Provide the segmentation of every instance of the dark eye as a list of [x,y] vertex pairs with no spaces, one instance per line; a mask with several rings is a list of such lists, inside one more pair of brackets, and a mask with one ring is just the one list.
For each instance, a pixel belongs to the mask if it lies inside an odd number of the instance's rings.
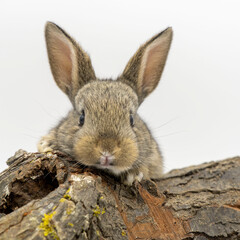
[[133,116],[130,112],[130,124],[132,128],[134,125],[134,121]]
[[79,126],[83,126],[84,124],[85,118],[85,114],[84,110],[82,110],[79,120]]

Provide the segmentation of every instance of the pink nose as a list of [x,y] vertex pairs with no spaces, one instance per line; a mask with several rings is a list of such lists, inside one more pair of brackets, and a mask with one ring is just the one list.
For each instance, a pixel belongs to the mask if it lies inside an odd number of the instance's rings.
[[109,152],[104,152],[100,158],[100,164],[103,166],[108,166],[112,165],[114,158],[114,156],[113,155],[108,153]]

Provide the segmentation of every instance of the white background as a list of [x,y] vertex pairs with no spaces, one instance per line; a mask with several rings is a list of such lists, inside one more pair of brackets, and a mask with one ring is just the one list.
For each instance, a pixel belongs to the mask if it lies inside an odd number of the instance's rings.
[[158,88],[143,104],[139,110],[141,115],[147,122],[160,144],[165,160],[165,171],[185,166],[213,160],[219,160],[229,157],[240,155],[240,24],[240,7],[239,0],[176,1],[104,0],[89,1],[53,0],[30,1],[23,0],[19,1],[1,0],[0,15],[0,169],[6,168],[5,161],[20,148],[30,151],[36,151],[36,144],[41,135],[43,135],[61,119],[71,107],[68,98],[57,88],[51,75],[46,52],[43,32],[45,21],[52,21],[58,24],[75,38],[90,55],[97,75],[99,78],[115,77],[122,72],[126,63],[140,45],[157,33],[169,26],[173,26],[174,34],[173,43],[165,70]]

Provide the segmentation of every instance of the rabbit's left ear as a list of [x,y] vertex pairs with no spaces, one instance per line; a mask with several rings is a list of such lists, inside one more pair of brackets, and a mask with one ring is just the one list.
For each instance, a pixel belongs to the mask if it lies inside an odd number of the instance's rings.
[[144,99],[147,96],[153,91],[158,84],[165,65],[171,43],[172,37],[172,28],[168,28],[159,34],[158,34],[141,46],[135,54],[129,61],[122,75],[119,80],[129,85],[134,89],[137,94],[139,99],[140,104]]
[[74,105],[74,99],[78,91],[83,85],[92,80],[96,79],[95,73],[92,66],[90,58],[86,52],[79,46],[73,38],[68,35],[65,31],[55,24],[51,22],[47,22],[45,29],[45,33],[48,55],[52,73],[56,83],[63,92],[68,95],[68,96]]

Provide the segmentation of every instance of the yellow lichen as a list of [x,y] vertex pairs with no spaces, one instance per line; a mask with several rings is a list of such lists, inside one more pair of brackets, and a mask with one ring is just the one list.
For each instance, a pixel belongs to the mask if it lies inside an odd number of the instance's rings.
[[67,195],[70,191],[70,187],[66,192]]
[[53,212],[56,208],[56,206],[55,206],[52,208]]
[[56,211],[51,212],[53,213],[48,214],[44,214],[44,218],[43,216],[42,221],[38,227],[44,231],[44,236],[48,236],[49,235],[55,240],[59,240],[59,238],[54,228],[54,226],[51,222],[52,217],[56,214]]
[[68,225],[72,227],[74,226],[74,224],[69,222]]
[[121,234],[123,235],[121,236],[126,236],[126,233],[123,229]]
[[68,207],[66,211],[67,215],[70,215],[73,211],[73,210],[69,208]]
[[58,201],[63,202],[67,199],[63,198],[62,198]]
[[101,214],[104,214],[106,212],[105,209],[106,208],[103,208]]
[[99,230],[96,230],[97,237],[98,236],[100,236],[100,234]]
[[103,197],[103,196],[101,196],[100,198],[102,201]]
[[96,205],[95,209],[91,210],[93,211],[93,215],[97,217],[101,214],[104,214],[106,212],[104,207],[102,210],[101,210],[99,206],[100,205]]
[[97,204],[94,210],[93,208],[93,215],[97,217],[98,217],[101,212],[100,208]]
[[70,201],[71,197],[68,193],[70,192],[70,188],[69,188],[64,195],[63,198],[68,199],[69,199]]
[[71,197],[69,194],[66,194],[63,196],[65,199],[69,199],[70,201]]

